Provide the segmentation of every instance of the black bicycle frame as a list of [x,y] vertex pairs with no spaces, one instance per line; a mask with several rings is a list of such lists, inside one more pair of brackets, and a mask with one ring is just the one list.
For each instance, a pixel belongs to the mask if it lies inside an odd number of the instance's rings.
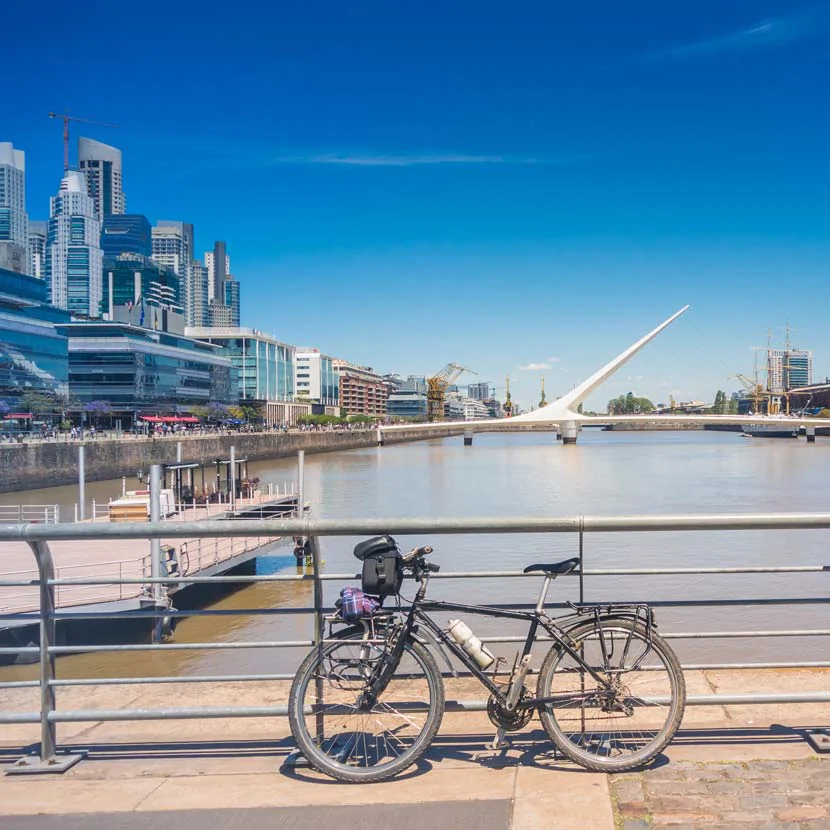
[[[553,620],[542,613],[507,610],[488,606],[471,606],[452,602],[417,600],[411,606],[403,633],[416,631],[416,621],[425,625],[441,645],[449,649],[494,696],[501,703],[506,702],[506,695],[453,638],[448,635],[425,611],[447,611],[464,612],[497,618],[524,620],[531,624],[519,660],[530,654],[539,627],[544,628],[560,646],[600,684],[605,685],[609,680],[586,663],[577,650],[572,647],[564,636],[565,632]],[[528,698],[517,704],[519,708],[530,708],[543,704],[575,699],[573,694],[542,698]]]

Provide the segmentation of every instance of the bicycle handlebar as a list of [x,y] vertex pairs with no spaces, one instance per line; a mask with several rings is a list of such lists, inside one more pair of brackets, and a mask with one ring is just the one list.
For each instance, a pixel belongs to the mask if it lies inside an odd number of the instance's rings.
[[402,560],[404,564],[408,564],[433,552],[433,548],[427,545],[427,546],[413,548],[411,551],[403,555]]

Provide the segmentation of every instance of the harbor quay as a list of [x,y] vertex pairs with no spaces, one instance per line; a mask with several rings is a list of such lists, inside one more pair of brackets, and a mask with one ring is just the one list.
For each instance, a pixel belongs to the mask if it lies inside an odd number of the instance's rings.
[[[827,828],[830,824],[830,759],[817,753],[805,737],[812,727],[830,721],[828,704],[689,706],[679,733],[655,764],[644,770],[614,775],[589,772],[556,755],[536,720],[511,737],[511,748],[497,753],[484,749],[495,729],[483,712],[448,712],[432,748],[416,767],[386,783],[362,785],[339,784],[301,765],[290,769],[286,762],[294,748],[285,718],[100,721],[58,724],[58,742],[64,751],[87,753],[85,759],[61,776],[0,776],[0,812],[3,828],[144,828],[162,821],[204,820],[206,827],[321,827],[334,816],[361,818],[362,826],[451,827],[509,830],[641,830],[658,827],[779,828]],[[58,709],[115,710],[128,706],[151,715],[174,701],[190,706],[279,706],[287,701],[288,681],[59,688]],[[762,687],[782,693],[827,690],[830,671],[815,670],[687,671],[688,694],[742,694]],[[37,725],[8,724],[0,732],[0,769],[4,771],[38,742]],[[7,689],[0,691],[3,712],[37,708],[37,689]],[[447,700],[473,697],[476,691],[463,680],[447,681]]]

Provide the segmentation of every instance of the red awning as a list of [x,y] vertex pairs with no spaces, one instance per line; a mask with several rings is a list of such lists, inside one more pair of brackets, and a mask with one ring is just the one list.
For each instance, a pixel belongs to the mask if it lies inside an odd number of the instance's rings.
[[193,416],[140,416],[140,419],[146,422],[153,423],[198,423],[199,419]]
[[32,419],[34,414],[28,413],[10,413],[3,416],[3,420],[12,419]]

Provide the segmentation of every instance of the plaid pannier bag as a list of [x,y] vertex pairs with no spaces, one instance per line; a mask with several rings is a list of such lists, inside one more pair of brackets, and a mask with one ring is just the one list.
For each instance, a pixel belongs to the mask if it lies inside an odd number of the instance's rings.
[[350,587],[346,587],[340,591],[340,614],[346,622],[356,622],[363,618],[371,616],[380,606],[380,602],[365,594],[361,589]]

